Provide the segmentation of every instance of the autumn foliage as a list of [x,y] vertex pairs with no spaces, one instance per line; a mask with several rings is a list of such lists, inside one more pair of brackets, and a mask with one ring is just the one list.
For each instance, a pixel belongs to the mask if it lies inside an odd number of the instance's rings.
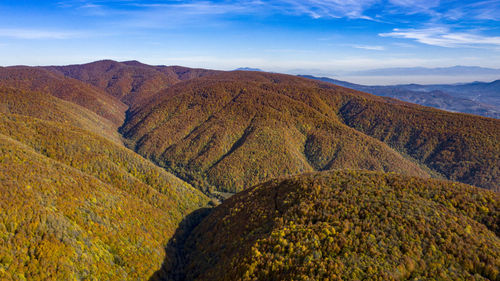
[[414,178],[392,174],[358,171],[328,171],[297,176],[281,180],[274,180],[246,190],[225,201],[197,226],[187,239],[184,246],[187,250],[184,267],[185,280],[499,280],[500,268],[500,199],[497,193],[454,182]]
[[132,147],[139,153],[203,190],[215,194],[220,191],[233,193],[253,185],[273,178],[306,172],[348,168],[392,172],[423,177],[448,178],[491,189],[498,189],[499,182],[500,121],[471,115],[448,113],[391,99],[378,97],[329,84],[286,75],[250,72],[230,72],[181,82],[162,91],[127,112],[126,121],[121,131]]
[[[100,61],[84,65],[0,68],[0,280],[139,280],[163,278],[175,280],[500,280],[499,203],[500,169],[500,120],[445,112],[293,76],[254,72],[225,72],[176,66],[151,66],[136,62]],[[203,208],[225,198],[229,198],[213,210]],[[171,244],[183,251],[170,251]],[[434,180],[430,177],[462,182]]]
[[[164,246],[184,216],[207,203],[208,199],[194,188],[117,143],[95,133],[76,127],[71,115],[82,113],[80,122],[92,129],[96,115],[77,106],[60,109],[46,110],[42,107],[32,114],[50,121],[19,114],[0,112],[0,280],[123,280],[142,279],[159,269],[165,257]],[[7,92],[4,88],[1,99],[11,113],[22,109],[22,104],[37,96],[20,91]],[[40,102],[50,105],[53,100],[40,98]],[[10,99],[8,95],[17,95],[17,99]]]

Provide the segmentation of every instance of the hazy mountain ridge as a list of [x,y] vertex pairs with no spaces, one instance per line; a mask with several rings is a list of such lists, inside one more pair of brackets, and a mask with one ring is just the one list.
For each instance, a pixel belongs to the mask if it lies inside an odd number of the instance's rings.
[[386,68],[373,69],[361,71],[350,72],[349,75],[370,76],[376,75],[377,76],[401,76],[424,75],[491,75],[500,75],[500,69],[489,68],[474,66],[458,66],[446,67],[438,67],[434,68],[422,67],[408,67]]
[[[309,75],[300,75],[298,76],[332,83],[341,86],[377,95],[390,97],[399,99],[404,101],[437,108],[448,111],[474,114],[482,116],[500,119],[500,86],[494,87],[500,80],[489,83],[485,83],[479,82],[460,85],[420,85],[416,84],[385,86],[369,86],[361,85],[324,77],[317,77]],[[477,101],[483,94],[487,98],[480,98],[487,103]],[[464,90],[476,87],[476,92]],[[489,91],[480,92],[480,90],[488,87]]]
[[252,71],[265,72],[262,69],[258,68],[245,67],[241,67],[234,70],[237,71]]
[[500,108],[500,80],[496,80],[492,82],[477,82],[461,84],[443,85],[400,85],[400,87],[411,89],[417,89],[420,91],[444,91],[454,96],[459,97],[465,98],[491,105],[496,106],[496,108]]

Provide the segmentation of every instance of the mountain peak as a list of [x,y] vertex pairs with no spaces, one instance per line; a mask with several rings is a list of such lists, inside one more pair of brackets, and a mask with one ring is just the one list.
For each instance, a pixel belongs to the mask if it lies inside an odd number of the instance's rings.
[[234,70],[235,71],[255,71],[262,72],[264,71],[258,68],[245,67],[241,67]]

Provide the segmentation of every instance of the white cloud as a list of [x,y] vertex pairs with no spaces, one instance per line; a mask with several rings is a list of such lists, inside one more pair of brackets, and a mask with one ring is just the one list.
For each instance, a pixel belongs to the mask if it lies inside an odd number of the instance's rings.
[[84,35],[78,32],[60,31],[37,30],[35,29],[11,29],[5,28],[0,30],[0,37],[7,37],[21,39],[66,39],[80,37]]
[[421,29],[395,29],[391,32],[387,33],[380,33],[379,36],[386,37],[412,39],[423,44],[444,47],[471,47],[500,46],[500,37],[496,36],[484,36],[473,33],[459,32],[451,32],[448,28],[438,27],[433,28]]

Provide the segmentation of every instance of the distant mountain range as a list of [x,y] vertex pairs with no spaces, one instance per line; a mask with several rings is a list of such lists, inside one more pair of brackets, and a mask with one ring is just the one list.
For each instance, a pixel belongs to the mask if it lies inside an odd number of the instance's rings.
[[235,71],[256,71],[263,72],[263,70],[258,68],[242,67],[235,69]]
[[415,67],[391,68],[372,69],[368,70],[351,72],[349,75],[357,75],[361,76],[365,75],[370,76],[403,76],[426,75],[446,75],[444,76],[453,75],[500,75],[500,69],[486,68],[474,66],[455,66],[451,67],[443,67],[435,68]]
[[486,104],[495,106],[500,108],[500,80],[496,80],[488,83],[484,82],[477,82],[462,84],[456,84],[448,85],[444,84],[432,85],[420,85],[416,84],[402,85],[397,86],[410,90],[423,92],[440,91],[448,93],[455,97],[459,97],[468,99]]
[[309,75],[299,75],[299,76],[331,83],[348,88],[381,96],[396,98],[400,100],[450,111],[474,114],[499,119],[500,117],[500,80],[494,81],[490,83],[478,82],[463,84],[441,85],[423,85],[415,84],[384,86],[368,86],[351,83],[344,81],[323,77],[317,77]]

